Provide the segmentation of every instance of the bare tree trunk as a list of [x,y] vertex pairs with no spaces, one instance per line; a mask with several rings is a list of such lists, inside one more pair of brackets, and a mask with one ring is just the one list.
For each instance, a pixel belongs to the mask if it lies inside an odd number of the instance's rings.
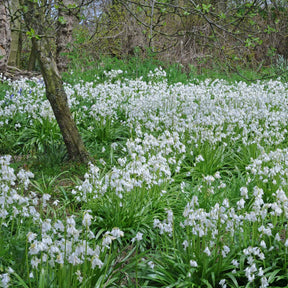
[[29,71],[33,71],[35,70],[36,58],[37,58],[36,51],[33,47],[33,46],[32,44],[31,51],[29,56],[28,65],[28,69]]
[[17,17],[16,12],[19,8],[19,1],[17,0],[12,0],[14,1],[10,1],[9,6],[11,15],[13,16],[14,20],[12,19],[11,23],[10,21],[11,27],[11,37],[12,39],[10,53],[8,64],[11,66],[17,66],[17,55],[19,43],[20,34],[20,19]]
[[75,19],[75,17],[72,13],[72,11],[68,9],[69,5],[73,5],[73,0],[63,0],[64,8],[63,6],[59,8],[59,10],[58,23],[59,27],[57,31],[56,46],[57,46],[56,55],[56,61],[58,69],[61,72],[67,71],[69,60],[67,56],[67,53],[71,52],[72,33],[73,29],[73,23]]
[[37,2],[32,2],[29,0],[21,0],[22,7],[24,3],[28,8],[28,12],[23,11],[25,23],[28,29],[33,29],[36,34],[32,39],[32,47],[36,52],[37,59],[39,63],[46,87],[46,96],[50,103],[59,126],[68,152],[70,159],[85,162],[89,161],[89,156],[76,125],[68,105],[67,96],[64,89],[62,80],[59,74],[56,63],[53,57],[53,53],[51,47],[51,43],[49,43],[49,39],[45,33],[45,20],[44,15],[39,9]]
[[[23,43],[23,39],[22,32],[19,33],[19,38],[18,47],[16,59],[16,66],[19,67],[21,66],[21,56]],[[22,25],[20,22],[20,30],[22,30],[21,27],[22,29]]]
[[11,32],[9,23],[8,10],[6,6],[5,8],[5,4],[8,4],[7,1],[0,1],[0,73],[5,73],[7,69],[7,66],[10,52],[11,40]]

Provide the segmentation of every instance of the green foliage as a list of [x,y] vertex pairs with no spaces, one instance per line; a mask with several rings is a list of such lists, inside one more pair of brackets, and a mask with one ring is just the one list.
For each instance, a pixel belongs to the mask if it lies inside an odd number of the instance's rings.
[[37,152],[41,154],[43,153],[47,153],[49,149],[56,151],[55,147],[60,146],[60,143],[62,143],[62,137],[58,126],[56,121],[51,121],[48,119],[44,119],[40,121],[35,120],[32,127],[24,127],[21,131],[18,139],[15,144],[16,148],[20,146],[23,153],[33,153]]
[[5,95],[6,95],[6,91],[10,90],[9,89],[9,84],[8,86],[7,82],[0,80],[0,101],[3,100]]
[[121,199],[113,192],[105,194],[105,196],[91,201],[85,205],[85,208],[91,210],[97,219],[97,223],[94,228],[96,230],[104,229],[105,231],[110,230],[114,227],[118,227],[125,233],[125,238],[128,242],[136,233],[136,231],[140,231],[145,235],[150,235],[142,244],[146,246],[154,245],[155,232],[151,226],[155,217],[159,217],[161,218],[165,215],[165,211],[167,198],[166,196],[161,202],[159,199],[160,192],[158,188],[147,191],[143,189],[135,189]]
[[149,71],[153,70],[163,63],[158,60],[151,58],[143,59],[138,57],[134,57],[127,59],[122,59],[107,57],[102,57],[96,62],[87,60],[86,65],[81,65],[81,70],[77,66],[77,61],[71,60],[71,70],[74,72],[64,74],[64,80],[70,83],[75,83],[80,80],[87,82],[95,81],[95,76],[100,83],[105,81],[107,79],[103,71],[108,71],[114,70],[117,66],[117,70],[121,70],[126,73],[124,74],[126,79],[135,79],[141,76],[144,80],[148,80],[147,75]]
[[[167,72],[167,82],[171,84],[180,82],[185,83],[191,82],[198,83],[208,78],[212,80],[223,79],[231,83],[238,81],[246,81],[249,83],[258,80],[277,77],[277,75],[285,75],[284,71],[281,74],[279,68],[277,73],[275,73],[276,68],[264,67],[256,71],[250,68],[246,68],[240,66],[232,69],[228,64],[219,63],[215,62],[213,67],[205,68],[199,68],[189,64],[187,68],[181,64],[169,63],[157,60],[152,54],[144,58],[137,56],[120,59],[119,58],[103,57],[96,61],[92,60],[88,56],[82,60],[77,60],[78,54],[73,53],[71,56],[71,63],[70,63],[72,72],[68,73],[64,73],[63,77],[66,82],[73,84],[81,80],[85,82],[95,82],[102,83],[108,79],[103,72],[117,69],[123,71],[124,74],[114,79],[113,82],[122,79],[124,75],[126,79],[132,79],[141,78],[145,81],[150,80],[147,76],[150,71],[153,71],[160,66]],[[81,61],[81,69],[78,65],[78,61]]]
[[15,134],[13,130],[12,132],[11,129],[2,129],[3,133],[0,134],[0,154],[3,155],[10,155],[15,153],[14,145],[16,142],[18,137],[19,136]]
[[38,36],[33,28],[31,28],[30,31],[27,31],[26,34],[30,39],[35,38],[38,40],[40,39],[39,34]]
[[282,55],[277,55],[275,64],[272,67],[276,76],[280,77],[281,80],[285,82],[287,82],[288,80],[288,60]]

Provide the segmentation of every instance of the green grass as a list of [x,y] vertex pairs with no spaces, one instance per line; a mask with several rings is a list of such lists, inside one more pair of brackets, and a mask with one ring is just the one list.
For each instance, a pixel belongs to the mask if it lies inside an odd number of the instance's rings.
[[2,82],[2,80],[0,80],[0,101],[3,100],[6,94],[6,90],[7,91],[9,90],[9,86],[6,82]]
[[258,72],[248,67],[236,67],[232,69],[222,63],[217,64],[213,67],[204,67],[198,68],[192,65],[185,67],[178,63],[169,63],[159,60],[155,57],[151,56],[146,58],[142,58],[137,56],[122,59],[102,56],[98,61],[91,61],[81,66],[72,58],[70,69],[75,73],[64,73],[63,78],[69,83],[76,83],[80,80],[87,82],[95,82],[95,78],[98,77],[98,82],[104,82],[106,78],[103,72],[105,71],[118,70],[125,72],[124,76],[128,79],[135,79],[141,77],[146,81],[148,73],[158,67],[163,67],[167,74],[167,82],[171,84],[180,82],[185,83],[192,82],[197,83],[208,78],[212,80],[223,79],[231,83],[238,81],[243,81],[249,83],[259,80],[268,79],[274,79],[278,77],[279,71],[273,67],[261,67]]

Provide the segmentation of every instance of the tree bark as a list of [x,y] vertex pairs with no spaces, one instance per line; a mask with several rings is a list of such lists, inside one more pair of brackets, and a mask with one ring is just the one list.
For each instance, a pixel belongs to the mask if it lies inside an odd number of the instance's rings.
[[60,73],[67,71],[68,67],[69,61],[67,54],[72,51],[71,50],[72,36],[73,27],[73,23],[75,19],[75,16],[73,15],[71,10],[67,8],[70,5],[74,4],[72,0],[64,0],[62,1],[64,6],[60,7],[59,6],[58,14],[59,12],[58,20],[58,24],[59,26],[57,31],[56,46],[57,47],[56,52],[56,61],[58,69]]
[[5,4],[8,4],[7,1],[0,1],[0,73],[5,73],[7,69],[7,66],[10,53],[11,41],[11,33],[8,14],[8,10]]
[[33,49],[33,45],[32,45],[29,57],[28,64],[28,69],[29,71],[33,71],[35,70],[36,58],[37,58],[36,51],[37,50]]
[[17,18],[16,12],[19,8],[19,2],[18,0],[14,0],[9,2],[9,4],[10,12],[14,19],[13,18],[10,22],[11,28],[11,41],[12,39],[8,65],[13,66],[17,66],[17,55],[19,43],[20,35],[20,20],[18,16]]
[[51,43],[49,43],[49,39],[45,33],[45,16],[39,9],[37,2],[32,2],[28,0],[20,0],[22,7],[26,6],[28,10],[23,12],[25,23],[28,29],[32,29],[35,31],[36,35],[31,38],[32,42],[32,49],[35,50],[37,59],[39,63],[41,72],[46,86],[46,96],[51,105],[58,124],[60,128],[70,159],[85,162],[89,162],[89,156],[76,125],[68,105],[67,96],[64,89],[62,80],[56,65],[51,47]]
[[79,160],[82,162],[86,162],[89,160],[88,153],[85,147],[78,130],[68,105],[68,101],[67,96],[64,89],[62,80],[59,74],[56,64],[54,60],[51,56],[52,55],[47,38],[40,41],[33,37],[32,41],[33,45],[32,49],[35,49],[38,61],[40,65],[40,69],[44,79],[46,87],[46,96],[50,103],[59,126],[68,152],[70,159],[75,160]]
[[[16,65],[17,67],[21,67],[21,56],[23,43],[23,39],[22,32],[19,33],[18,47],[16,59]],[[20,22],[20,30],[22,30],[22,25]]]
[[70,159],[77,160],[84,162],[88,162],[88,154],[85,147],[75,123],[68,105],[67,95],[66,95],[61,78],[57,69],[55,61],[49,57],[49,53],[47,48],[44,50],[40,48],[38,44],[36,39],[33,39],[33,48],[36,49],[42,75],[43,75],[46,86],[46,95],[51,105],[62,134]]

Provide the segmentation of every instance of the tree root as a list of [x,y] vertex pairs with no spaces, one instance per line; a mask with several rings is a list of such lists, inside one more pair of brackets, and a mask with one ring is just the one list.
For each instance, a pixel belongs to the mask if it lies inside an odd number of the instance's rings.
[[41,73],[33,71],[22,70],[17,67],[11,66],[7,66],[7,69],[4,75],[6,77],[12,80],[17,80],[23,78],[30,78],[35,77],[40,78],[41,76],[42,78]]

